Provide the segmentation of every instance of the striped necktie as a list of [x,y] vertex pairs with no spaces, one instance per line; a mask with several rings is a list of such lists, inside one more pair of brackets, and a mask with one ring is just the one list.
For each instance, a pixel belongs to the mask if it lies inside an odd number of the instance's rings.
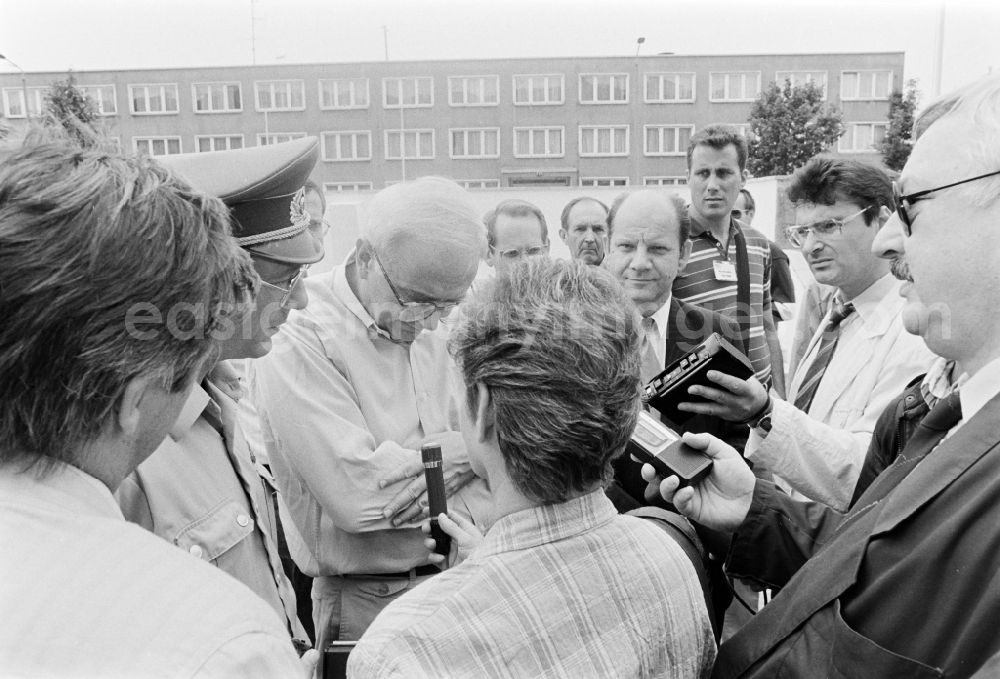
[[641,376],[643,384],[647,384],[663,370],[663,366],[657,355],[655,348],[655,342],[659,341],[655,320],[650,316],[642,319],[643,340],[642,343],[642,357]]
[[835,302],[827,323],[824,329],[815,358],[809,366],[795,397],[794,406],[804,412],[808,412],[817,390],[834,352],[839,339],[842,322],[856,310],[851,302],[845,303]]

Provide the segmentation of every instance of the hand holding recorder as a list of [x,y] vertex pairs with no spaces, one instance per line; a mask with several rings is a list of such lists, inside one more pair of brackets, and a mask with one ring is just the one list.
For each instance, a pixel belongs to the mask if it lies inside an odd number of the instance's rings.
[[650,464],[644,464],[641,472],[644,479],[651,484],[648,492],[659,492],[664,499],[673,503],[680,512],[695,522],[712,529],[731,532],[737,528],[747,516],[753,495],[756,478],[737,451],[717,438],[708,434],[684,433],[682,440],[687,446],[704,454],[712,462],[709,470],[692,483],[681,488],[681,479],[674,475],[664,477]]

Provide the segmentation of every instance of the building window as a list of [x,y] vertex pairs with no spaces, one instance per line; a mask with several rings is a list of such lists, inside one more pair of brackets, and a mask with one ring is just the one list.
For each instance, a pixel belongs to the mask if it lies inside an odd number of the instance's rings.
[[451,139],[450,150],[451,157],[456,159],[489,158],[499,158],[499,128],[454,128],[449,130]]
[[644,127],[645,141],[644,156],[674,156],[685,155],[690,139],[694,132],[694,125],[648,125]]
[[544,127],[524,128],[514,127],[514,156],[520,158],[564,157],[564,127]]
[[421,77],[393,78],[383,78],[383,106],[390,109],[399,108],[433,107],[433,77],[423,76]]
[[586,177],[580,179],[580,186],[591,187],[625,187],[629,185],[628,177]]
[[714,102],[742,102],[753,101],[760,95],[761,79],[760,70],[752,72],[716,72],[710,73],[710,100]]
[[112,116],[117,114],[116,90],[114,85],[95,85],[91,86],[81,86],[80,90],[90,97],[99,115],[104,116]]
[[879,150],[888,128],[888,122],[874,122],[872,123],[847,123],[845,133],[838,141],[838,151],[845,153],[871,153]]
[[624,156],[629,154],[629,128],[626,124],[622,126],[579,126],[579,156],[584,157],[613,156]]
[[499,94],[499,76],[452,76],[448,77],[449,91],[449,105],[454,106],[498,106]]
[[257,146],[263,146],[282,143],[307,136],[305,132],[293,132],[291,133],[280,133],[258,134],[257,137]]
[[405,153],[405,159],[431,159],[435,158],[434,149],[434,130],[430,129],[408,130],[385,130],[385,160],[398,160],[402,159],[401,150],[401,139],[402,141],[402,148]]
[[812,83],[820,87],[823,92],[824,99],[826,98],[828,77],[826,71],[777,71],[775,75],[775,81],[778,86],[783,86],[786,80],[790,82],[793,87],[801,86],[807,83]]
[[319,79],[320,109],[363,109],[369,107],[369,78],[350,78],[348,79]]
[[254,84],[256,96],[256,107],[258,111],[297,111],[305,109],[304,90],[304,80],[275,80],[273,81],[256,81]]
[[579,79],[579,100],[581,104],[615,104],[628,102],[628,74],[580,74]]
[[887,100],[891,91],[892,77],[892,71],[885,70],[883,71],[845,71],[841,73],[841,100]]
[[177,154],[182,153],[181,142],[181,137],[177,136],[163,136],[161,137],[133,137],[133,143],[134,149],[137,154],[142,153],[152,156],[157,156]]
[[473,190],[496,189],[500,188],[500,184],[499,180],[493,179],[474,179],[472,180],[460,180],[458,183],[464,188],[468,190]]
[[687,185],[687,177],[683,176],[645,176],[643,179],[643,186],[683,186]]
[[[7,118],[25,118],[25,100],[24,89],[20,87],[3,89],[4,113]],[[28,87],[27,91],[28,103],[28,114],[35,117],[39,116],[44,108],[44,99],[49,87]]]
[[368,191],[373,190],[373,183],[366,181],[354,181],[352,182],[324,182],[323,187],[325,192],[347,192]]
[[235,112],[242,111],[242,96],[240,83],[193,83],[192,90],[195,112],[200,113]]
[[560,105],[564,103],[564,77],[559,74],[544,74],[540,75],[513,75],[514,99],[515,105]]
[[695,101],[695,73],[648,73],[645,77],[645,103],[678,103]]
[[241,134],[233,134],[229,135],[195,135],[195,148],[197,152],[209,152],[216,151],[240,149],[244,148],[244,136]]
[[322,159],[329,162],[371,160],[371,131],[338,131],[336,132],[322,132]]
[[148,85],[129,85],[131,112],[138,115],[174,114],[179,113],[177,84],[150,84]]

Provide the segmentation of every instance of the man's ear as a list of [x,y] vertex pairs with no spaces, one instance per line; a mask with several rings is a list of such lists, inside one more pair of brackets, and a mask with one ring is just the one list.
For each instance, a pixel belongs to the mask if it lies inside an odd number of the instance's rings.
[[690,258],[692,250],[692,240],[687,239],[681,249],[677,272],[676,276],[680,276],[683,273]]
[[370,243],[364,239],[360,238],[356,241],[354,258],[358,277],[362,279],[366,279],[370,271],[373,259],[373,249]]
[[151,378],[147,376],[138,376],[131,379],[126,385],[123,393],[119,401],[116,416],[116,424],[120,431],[127,437],[133,437],[138,432],[141,421],[143,403],[151,383]]
[[567,232],[564,228],[559,228],[558,233],[561,239],[564,243],[566,242]]
[[477,395],[477,399],[474,416],[474,425],[476,436],[478,441],[485,442],[496,438],[495,417],[494,405],[492,401],[491,394],[488,387],[482,383],[476,383]]
[[748,181],[749,175],[748,170],[745,169],[741,171],[741,182],[740,187],[741,189],[745,186],[747,179]]

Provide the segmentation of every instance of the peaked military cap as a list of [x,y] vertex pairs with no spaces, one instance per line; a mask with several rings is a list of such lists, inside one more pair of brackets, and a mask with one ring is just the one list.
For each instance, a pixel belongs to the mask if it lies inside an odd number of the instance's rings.
[[309,230],[310,217],[305,208],[305,192],[303,187],[314,167],[319,155],[319,145],[316,137],[306,137],[283,143],[235,150],[162,156],[157,159],[199,190],[219,198],[229,207],[233,233],[242,247],[264,258],[291,264],[307,264],[319,261],[323,256],[323,246]]

